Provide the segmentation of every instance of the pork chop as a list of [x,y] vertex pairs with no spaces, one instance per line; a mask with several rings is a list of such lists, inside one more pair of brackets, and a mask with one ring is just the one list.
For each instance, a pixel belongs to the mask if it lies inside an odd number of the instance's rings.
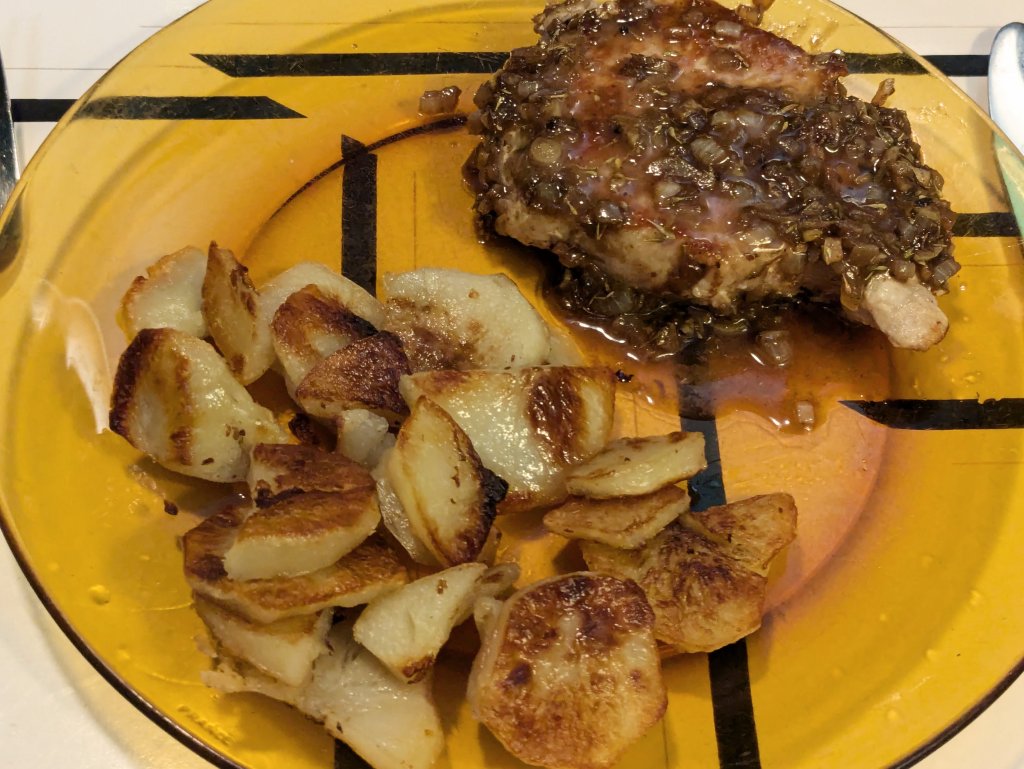
[[483,223],[498,233],[554,252],[566,267],[584,267],[645,294],[704,306],[721,315],[737,315],[753,304],[806,293],[819,300],[839,301],[851,317],[878,326],[896,346],[925,349],[943,338],[948,324],[933,295],[948,291],[948,280],[959,268],[951,252],[952,211],[941,196],[942,176],[924,164],[905,112],[884,107],[885,90],[871,103],[849,96],[839,80],[848,71],[840,53],[813,55],[750,22],[752,8],[731,11],[710,0],[579,0],[549,7],[535,19],[539,43],[513,51],[506,65],[477,91],[470,128],[482,138],[466,164],[466,177],[477,195],[476,210]]

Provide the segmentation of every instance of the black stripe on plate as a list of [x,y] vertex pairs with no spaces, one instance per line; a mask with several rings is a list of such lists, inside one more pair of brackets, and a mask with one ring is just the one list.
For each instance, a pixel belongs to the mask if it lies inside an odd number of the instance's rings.
[[374,154],[366,152],[366,146],[348,136],[342,136],[342,161],[344,165],[342,184],[341,231],[342,235],[341,254],[341,270],[343,275],[373,294],[376,286],[377,260],[377,158]]
[[[508,52],[382,52],[360,53],[262,54],[192,54],[196,58],[232,78],[277,77],[370,76],[378,75],[469,74],[490,74],[499,68],[508,57]],[[844,54],[850,73],[873,74],[915,75],[926,74],[926,69],[912,56],[900,53],[876,54],[851,52]],[[947,76],[983,76],[987,74],[988,55],[935,55],[925,57]]]
[[444,74],[464,73],[473,74],[490,74],[497,70],[509,56],[507,52],[397,52],[393,53],[321,53],[299,54],[192,54],[196,58],[232,78],[404,75]]
[[1024,398],[1007,398],[981,401],[946,399],[935,400],[915,399],[899,399],[880,401],[841,401],[842,404],[876,422],[892,428],[912,430],[952,430],[1013,429],[1024,428]]
[[114,96],[96,98],[86,103],[74,117],[114,120],[256,120],[302,118],[301,114],[265,96],[170,96],[166,97],[148,96]]
[[958,214],[953,227],[953,235],[961,237],[1019,237],[1021,233],[1020,225],[1012,212],[988,212],[980,213]]
[[361,757],[352,750],[348,745],[341,741],[336,739],[334,745],[334,752],[333,769],[372,769],[372,767]]
[[348,157],[344,156],[319,172],[289,196],[274,214],[275,215],[305,191],[324,178],[360,155],[373,152],[388,145],[418,136],[453,129],[466,123],[466,115],[458,114],[443,119],[409,128],[365,145],[359,144]]
[[[907,54],[899,53],[876,54],[849,52],[844,54],[847,66],[851,74],[922,75],[928,72],[914,57]],[[946,76],[986,76],[988,68],[988,55],[934,55],[924,57]]]
[[[376,271],[377,157],[367,152],[367,146],[350,137],[342,136],[341,141],[342,163],[344,167],[342,183],[341,230],[342,234],[341,257],[341,273],[373,294],[375,293]],[[342,741],[335,739],[333,769],[371,769],[370,765]]]
[[[746,643],[742,640],[710,653],[708,657],[713,713],[720,769],[760,769],[759,748],[750,685]],[[724,504],[726,500],[716,422],[713,418],[697,419],[682,417],[682,428],[688,432],[699,432],[704,435],[707,467],[688,482],[693,510],[701,510],[714,505]],[[691,411],[693,393],[684,385],[680,390],[681,414]],[[703,403],[694,406],[703,410]]]
[[20,98],[11,100],[11,109],[14,122],[56,122],[71,108],[75,100],[71,99],[32,99]]
[[969,77],[983,77],[988,75],[989,58],[988,54],[957,54],[955,55],[931,55],[924,57],[945,75],[952,77],[964,76]]
[[721,769],[760,769],[761,765],[750,686],[747,646],[743,639],[710,653],[708,659],[718,756]]

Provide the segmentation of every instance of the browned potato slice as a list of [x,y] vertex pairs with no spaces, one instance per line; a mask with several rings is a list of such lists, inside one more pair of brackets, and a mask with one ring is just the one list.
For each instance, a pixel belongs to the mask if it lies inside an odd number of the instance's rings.
[[466,434],[444,410],[428,398],[421,398],[416,403],[398,435],[396,445],[387,458],[386,474],[417,538],[421,540],[442,565],[450,566],[475,560],[483,547],[495,515],[496,504],[503,498],[506,487],[504,482],[484,467]]
[[548,326],[512,280],[502,274],[482,275],[448,269],[424,268],[398,274],[389,274],[384,277],[386,328],[401,338],[415,370],[502,368],[532,366],[548,363],[551,345]]
[[561,502],[566,496],[564,477],[566,468],[591,457],[606,444],[612,427],[615,383],[613,372],[603,368],[541,367],[506,371],[434,371],[417,373],[402,379],[400,389],[407,403],[414,403],[420,396],[427,396],[450,414],[469,437],[485,465],[509,483],[509,491],[501,510],[510,512]]
[[479,582],[488,568],[482,563],[466,563],[424,577],[376,599],[365,608],[355,623],[353,630],[355,639],[368,649],[398,677],[411,682],[421,680],[432,667],[438,653],[447,640],[453,628],[467,618],[471,613]]
[[340,301],[317,286],[309,285],[291,294],[278,308],[270,325],[273,346],[282,368],[289,393],[294,396],[296,388],[315,365],[331,354],[357,340],[375,333],[374,326],[344,306]]
[[723,553],[718,544],[677,522],[670,525],[643,547],[633,550],[622,550],[594,542],[580,543],[584,558],[589,568],[624,579],[632,579],[643,589],[655,614],[655,634],[660,641],[681,652],[706,652],[727,645],[753,632],[760,626],[766,590],[766,579]]
[[197,248],[187,247],[163,257],[147,269],[145,277],[139,276],[134,280],[121,302],[121,318],[126,335],[131,340],[144,328],[173,328],[198,338],[206,337],[208,330],[202,311],[202,287],[206,269],[207,255]]
[[384,323],[384,310],[380,302],[371,294],[354,282],[323,264],[314,262],[302,262],[292,266],[260,287],[260,311],[266,325],[269,325],[281,304],[294,293],[308,286],[316,286],[322,295],[329,297],[376,328],[382,328]]
[[306,575],[247,581],[234,580],[227,576],[222,559],[244,518],[244,511],[235,506],[228,506],[185,534],[183,541],[185,577],[190,587],[196,592],[255,622],[270,623],[284,618],[314,613],[329,607],[351,607],[365,604],[380,594],[395,589],[408,581],[408,572],[396,554],[378,537],[372,536],[333,565]]
[[591,540],[620,548],[637,548],[689,509],[688,493],[676,486],[668,486],[648,495],[606,499],[572,498],[560,507],[550,510],[544,517],[544,524],[550,530],[567,538]]
[[354,341],[312,366],[295,391],[296,400],[305,411],[313,416],[329,419],[341,418],[347,410],[360,408],[372,410],[395,422],[409,411],[399,393],[398,386],[401,376],[410,373],[409,363],[398,338],[389,333],[383,332]]
[[287,436],[270,411],[254,402],[247,390],[234,378],[224,361],[208,343],[177,330],[164,328],[141,330],[121,357],[115,378],[110,415],[110,428],[165,467],[188,475],[213,481],[230,482],[244,480],[248,469],[250,447],[258,443],[285,441]]
[[224,655],[218,660],[216,669],[203,675],[205,683],[227,692],[256,692],[288,702],[313,719],[322,722],[329,733],[346,743],[375,769],[430,769],[445,748],[443,727],[432,695],[430,678],[411,684],[396,678],[368,651],[357,644],[352,638],[350,622],[334,625],[328,636],[329,651],[314,662],[312,681],[301,687],[283,686],[242,662]]
[[770,561],[785,547],[793,541],[796,535],[797,512],[794,499],[789,494],[776,493],[753,497],[725,505],[712,507],[700,512],[692,512],[682,519],[688,526],[693,519],[699,524],[699,530],[717,542],[725,553],[753,571],[766,572]]
[[653,632],[654,616],[638,586],[604,575],[582,572],[550,578],[521,590],[507,600],[485,634],[469,679],[468,698],[476,717],[487,726],[512,754],[526,763],[560,769],[602,769],[613,765],[625,749],[662,717],[668,702]]
[[570,494],[599,499],[645,495],[693,476],[706,467],[703,434],[674,432],[667,435],[638,438],[623,438],[611,442],[601,451],[585,462],[569,469],[565,481]]
[[395,438],[389,431],[389,423],[387,419],[366,409],[352,409],[343,411],[336,419],[337,433],[336,451],[348,458],[366,467],[374,468],[378,465],[386,451],[394,446]]
[[235,540],[224,555],[224,567],[229,577],[236,580],[247,580],[305,574],[330,566],[363,542],[376,528],[381,520],[373,485],[344,492],[308,492],[285,497],[264,508],[253,510],[238,529]]
[[258,295],[248,275],[248,270],[238,262],[231,251],[222,249],[212,242],[209,249],[202,289],[202,312],[211,336],[237,379],[244,384],[253,382],[265,373],[274,361],[274,355],[269,326],[263,322],[259,314]]
[[369,472],[358,464],[336,453],[329,453],[311,446],[292,444],[259,444],[253,448],[247,481],[251,495],[257,506],[264,507],[281,494],[312,491],[333,492],[344,492],[355,489],[374,487],[374,481]]
[[221,607],[197,595],[193,600],[197,612],[212,634],[228,652],[248,662],[279,681],[292,686],[298,686],[309,680],[315,659],[327,650],[325,639],[331,624],[331,610],[300,617],[290,618],[267,624],[254,623]]

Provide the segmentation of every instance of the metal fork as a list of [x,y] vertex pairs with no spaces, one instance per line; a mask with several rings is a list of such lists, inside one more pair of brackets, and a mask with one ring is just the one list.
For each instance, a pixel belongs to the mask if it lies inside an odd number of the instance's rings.
[[4,206],[11,194],[18,178],[18,164],[10,99],[7,89],[2,60],[0,56],[0,210]]
[[[12,113],[1,58],[0,61],[0,213],[8,201],[18,179],[18,166]],[[4,288],[5,280],[11,273],[7,270],[14,265],[22,240],[21,212],[19,196],[0,231],[0,293]]]

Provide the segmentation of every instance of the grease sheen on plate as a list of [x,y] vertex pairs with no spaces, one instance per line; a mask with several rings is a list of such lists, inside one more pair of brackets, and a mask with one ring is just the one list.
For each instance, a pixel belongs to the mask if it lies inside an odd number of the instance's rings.
[[[499,52],[533,41],[530,19],[541,4],[395,2],[390,13],[347,5],[215,0],[159,34],[110,73],[47,143],[16,192],[23,231],[19,260],[0,276],[0,319],[7,330],[0,348],[6,396],[1,427],[8,437],[0,477],[5,527],[30,574],[98,663],[210,755],[246,767],[331,767],[333,746],[321,730],[284,707],[258,698],[219,696],[199,683],[207,662],[193,647],[201,625],[190,606],[176,540],[221,493],[166,474],[99,427],[105,423],[110,372],[124,341],[113,324],[114,306],[132,277],[161,254],[214,239],[243,256],[257,284],[294,261],[313,259],[337,268],[343,253],[370,241],[370,229],[354,224],[342,237],[342,222],[365,222],[375,177],[377,274],[428,265],[507,272],[533,297],[541,277],[533,263],[508,244],[478,246],[458,169],[475,141],[461,131],[430,133],[390,144],[303,187],[340,158],[344,134],[349,151],[422,123],[415,109],[422,90],[455,83],[471,94],[494,58],[452,57],[464,74],[323,75],[324,66],[363,66],[367,59],[258,59],[279,70],[247,78],[228,54]],[[924,355],[857,346],[857,367],[831,352],[835,375],[814,392],[819,428],[805,435],[780,432],[768,419],[737,404],[718,419],[726,494],[734,498],[785,487],[804,512],[796,545],[774,575],[766,626],[746,643],[761,765],[766,767],[885,766],[915,753],[986,697],[1024,657],[1018,557],[1024,538],[1019,516],[1021,437],[1017,429],[891,430],[840,404],[840,400],[1013,398],[1022,395],[1021,241],[1014,237],[960,237],[956,253],[964,268],[941,303],[953,321],[947,339]],[[928,163],[944,172],[953,209],[968,213],[1008,212],[986,119],[943,79],[923,74],[898,76],[891,105],[908,110]],[[706,657],[697,655],[665,665],[671,704],[664,724],[626,754],[623,765],[713,768],[719,764]],[[766,25],[810,49],[893,55],[903,51],[878,31],[825,2],[779,0]],[[438,677],[437,691],[448,733],[448,766],[515,766],[457,703],[464,678],[455,663]],[[625,431],[660,434],[677,426],[675,394],[653,370],[618,407]],[[543,574],[552,542],[523,530],[525,581]],[[850,91],[869,99],[884,74],[851,76]],[[391,57],[368,61],[406,69],[438,57]],[[320,75],[295,76],[295,63],[318,66]],[[220,71],[192,54],[219,54]],[[179,516],[164,513],[165,497],[180,507]]]

